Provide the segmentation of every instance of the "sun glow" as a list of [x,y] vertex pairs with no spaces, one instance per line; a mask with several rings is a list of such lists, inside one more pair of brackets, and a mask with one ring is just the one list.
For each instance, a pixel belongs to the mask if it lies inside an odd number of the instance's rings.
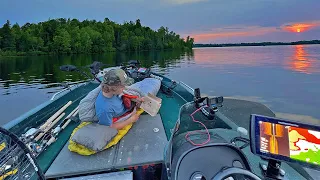
[[316,26],[315,24],[311,24],[310,22],[310,24],[304,23],[296,23],[298,24],[293,24],[284,26],[283,29],[289,32],[294,32],[298,33],[302,32],[300,33],[307,31]]

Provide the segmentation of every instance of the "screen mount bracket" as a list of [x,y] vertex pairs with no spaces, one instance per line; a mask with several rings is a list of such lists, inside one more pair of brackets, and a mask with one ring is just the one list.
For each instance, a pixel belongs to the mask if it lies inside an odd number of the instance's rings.
[[284,175],[285,175],[285,171],[282,169],[281,168],[281,162],[276,160],[270,159],[268,159],[268,165],[267,165],[260,163],[260,168],[261,168],[266,179],[275,179],[279,180],[283,179]]

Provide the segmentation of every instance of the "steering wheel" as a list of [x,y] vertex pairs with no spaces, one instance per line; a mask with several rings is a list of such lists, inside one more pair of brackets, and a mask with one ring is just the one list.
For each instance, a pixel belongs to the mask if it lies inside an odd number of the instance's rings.
[[213,178],[212,180],[220,180],[225,179],[229,177],[234,174],[238,174],[246,176],[254,180],[260,180],[262,179],[258,177],[258,176],[247,170],[235,167],[230,167],[232,168],[228,168],[221,171],[217,174]]

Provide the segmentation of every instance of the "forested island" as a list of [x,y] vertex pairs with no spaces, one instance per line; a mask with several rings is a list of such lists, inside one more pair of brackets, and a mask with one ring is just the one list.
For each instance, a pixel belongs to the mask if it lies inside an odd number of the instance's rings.
[[178,34],[172,31],[169,32],[168,28],[161,26],[157,31],[142,25],[139,19],[121,24],[112,21],[107,18],[103,21],[89,20],[80,21],[76,19],[71,19],[59,18],[37,23],[27,23],[20,27],[17,23],[11,26],[9,19],[0,30],[0,56],[18,56],[31,55],[54,54],[78,54],[101,53],[113,51],[147,51],[173,49],[185,50],[193,48],[194,39],[189,37],[184,39]]
[[282,45],[295,45],[312,44],[320,44],[320,40],[313,40],[309,41],[305,41],[287,42],[269,42],[251,43],[236,43],[218,44],[194,44],[193,48],[194,47],[225,47],[242,46],[265,46]]

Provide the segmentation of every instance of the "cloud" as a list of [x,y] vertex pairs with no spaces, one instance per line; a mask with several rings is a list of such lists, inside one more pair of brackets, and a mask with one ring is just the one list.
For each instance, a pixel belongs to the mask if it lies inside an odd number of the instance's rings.
[[313,29],[320,28],[320,20],[315,21],[295,22],[286,23],[279,26],[272,26],[268,27],[260,26],[247,26],[241,25],[235,26],[231,26],[220,28],[207,29],[205,30],[188,33],[183,33],[183,36],[190,36],[194,38],[196,43],[210,43],[219,41],[220,42],[222,41],[229,42],[235,39],[243,38],[256,37],[260,37],[268,34],[270,38],[276,34],[272,33],[286,33],[290,32],[299,33],[305,32]]
[[312,21],[308,22],[300,22],[288,23],[281,26],[281,29],[288,32],[303,32],[308,31],[314,28],[319,27],[320,27],[320,21]]
[[163,0],[164,2],[172,4],[182,4],[195,3],[207,1],[209,0]]
[[238,27],[229,27],[213,29],[211,32],[193,33],[192,32],[190,36],[194,38],[196,43],[197,42],[208,42],[219,39],[226,39],[236,37],[243,37],[258,36],[270,33],[279,31],[280,30],[275,27],[271,27],[251,26],[247,27],[241,26]]

